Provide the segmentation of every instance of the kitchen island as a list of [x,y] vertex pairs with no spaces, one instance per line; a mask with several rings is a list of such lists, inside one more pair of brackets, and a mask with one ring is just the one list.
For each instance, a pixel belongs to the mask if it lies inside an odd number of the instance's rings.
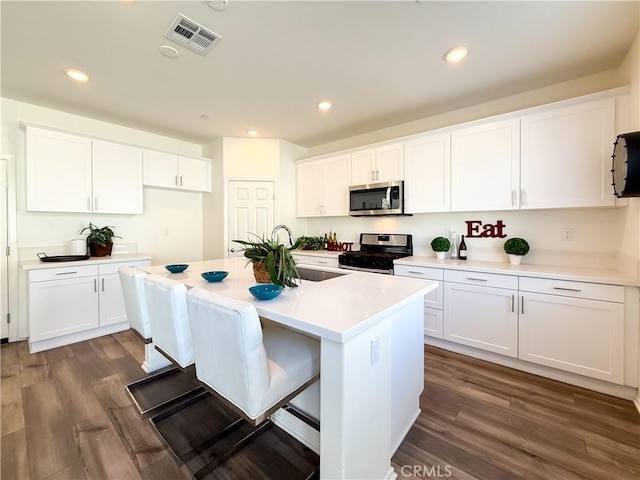
[[[425,294],[437,288],[437,282],[427,280],[359,272],[354,272],[319,282],[302,280],[299,287],[287,289],[273,301],[259,301],[253,298],[247,289],[255,283],[250,265],[245,267],[246,260],[240,257],[192,263],[184,273],[171,274],[162,266],[144,267],[145,271],[166,276],[183,283],[188,287],[198,287],[232,298],[253,303],[261,317],[317,338],[321,343],[320,418],[321,427],[319,445],[321,479],[391,479],[397,476],[391,465],[391,457],[419,414],[419,398],[423,388],[423,299]],[[228,277],[220,283],[208,283],[199,274],[214,270],[229,271]]]

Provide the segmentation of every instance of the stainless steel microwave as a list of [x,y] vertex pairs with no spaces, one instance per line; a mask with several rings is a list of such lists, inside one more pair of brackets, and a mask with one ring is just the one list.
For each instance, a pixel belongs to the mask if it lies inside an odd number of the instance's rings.
[[404,214],[404,181],[389,182],[352,186],[349,188],[350,216],[400,215]]

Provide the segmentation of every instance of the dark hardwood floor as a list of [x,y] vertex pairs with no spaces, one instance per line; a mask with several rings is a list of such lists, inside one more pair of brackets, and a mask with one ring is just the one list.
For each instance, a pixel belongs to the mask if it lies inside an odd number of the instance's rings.
[[[437,349],[428,347],[425,351],[425,390],[421,399],[422,414],[393,458],[398,478],[513,479],[569,480],[574,479],[640,479],[640,416],[631,402],[622,400]],[[1,393],[1,476],[2,480],[45,479],[188,479],[191,475],[186,466],[178,466],[146,420],[141,419],[124,390],[124,385],[142,377],[143,345],[130,331],[31,355],[25,342],[0,346],[2,372]],[[264,471],[255,467],[264,439],[216,472],[215,478],[264,478]]]

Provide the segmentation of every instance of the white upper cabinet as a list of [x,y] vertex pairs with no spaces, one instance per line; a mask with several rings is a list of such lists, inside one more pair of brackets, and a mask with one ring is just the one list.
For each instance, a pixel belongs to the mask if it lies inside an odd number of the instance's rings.
[[450,210],[450,133],[436,135],[430,135],[404,144],[405,178],[405,209],[407,213],[445,212]]
[[92,141],[93,165],[93,212],[101,213],[143,214],[142,162],[142,149],[117,144],[98,141]]
[[142,158],[141,149],[89,139],[90,138],[32,127],[27,127],[27,210],[32,211],[126,214],[141,214],[143,210],[142,199]]
[[519,119],[511,119],[483,124],[453,131],[451,135],[451,211],[477,211],[518,209],[520,139]]
[[26,159],[27,197],[26,210],[31,211],[76,212],[91,212],[92,200],[91,141],[87,138],[30,127],[26,132]]
[[350,158],[348,154],[340,156],[305,162],[297,163],[297,215],[301,217],[326,216],[345,216],[349,214],[348,188],[350,184]]
[[613,206],[615,201],[611,184],[611,155],[615,138],[615,98],[611,98],[524,116],[521,121],[521,209],[546,208]]
[[144,185],[168,188],[208,192],[211,192],[211,165],[209,161],[160,152],[144,150],[143,155],[143,159]]
[[351,185],[357,185],[380,182],[404,180],[404,152],[402,143],[398,143],[381,147],[368,149],[353,153],[351,156]]
[[297,177],[297,216],[302,217],[322,216],[322,211],[323,195],[321,182],[323,173],[323,165],[322,160],[314,160],[316,161],[301,162],[296,165]]

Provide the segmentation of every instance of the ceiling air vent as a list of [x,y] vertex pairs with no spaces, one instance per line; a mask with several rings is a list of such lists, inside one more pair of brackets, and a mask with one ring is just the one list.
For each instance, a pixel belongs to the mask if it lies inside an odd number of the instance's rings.
[[203,55],[207,54],[209,50],[219,42],[223,38],[220,36],[181,14],[178,14],[165,33],[166,37],[182,45]]

